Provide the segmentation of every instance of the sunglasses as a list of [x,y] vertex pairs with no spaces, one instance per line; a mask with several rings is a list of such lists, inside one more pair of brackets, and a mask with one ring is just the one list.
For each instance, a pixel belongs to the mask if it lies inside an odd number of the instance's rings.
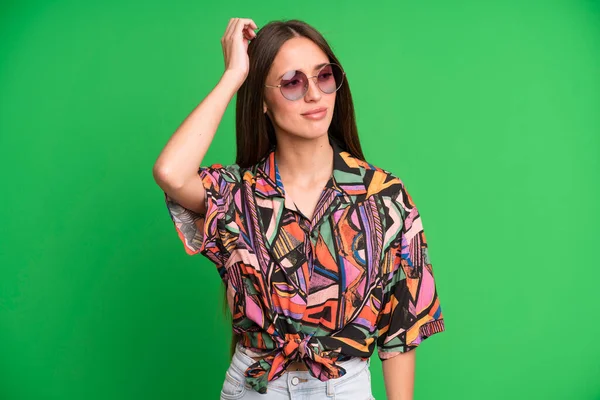
[[317,77],[317,85],[322,92],[328,94],[336,92],[341,86],[344,79],[345,73],[340,66],[334,63],[330,63],[321,67],[317,75],[308,78],[302,71],[296,70],[289,71],[284,74],[279,85],[265,85],[266,87],[275,88],[279,88],[283,96],[287,99],[293,101],[302,98],[308,90],[308,80]]

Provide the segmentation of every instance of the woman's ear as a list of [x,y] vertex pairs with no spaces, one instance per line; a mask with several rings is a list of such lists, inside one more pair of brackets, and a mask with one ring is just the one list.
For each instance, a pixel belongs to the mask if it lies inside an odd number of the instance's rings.
[[263,101],[263,113],[266,113],[267,111],[267,107],[266,102]]

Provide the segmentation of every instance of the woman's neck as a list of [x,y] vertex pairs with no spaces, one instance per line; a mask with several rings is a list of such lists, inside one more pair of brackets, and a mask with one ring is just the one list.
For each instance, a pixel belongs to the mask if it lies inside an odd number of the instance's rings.
[[275,151],[275,158],[280,174],[284,176],[286,181],[302,187],[305,187],[328,178],[331,174],[333,169],[333,150],[329,142],[328,134],[326,134],[314,139],[306,139],[288,136],[277,139],[277,145]]

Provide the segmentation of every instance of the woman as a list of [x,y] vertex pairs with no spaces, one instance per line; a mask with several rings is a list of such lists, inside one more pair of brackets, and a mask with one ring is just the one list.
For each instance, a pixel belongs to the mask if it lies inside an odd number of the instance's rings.
[[[372,399],[369,358],[377,344],[389,399],[412,399],[416,349],[422,340],[445,329],[419,213],[400,178],[365,161],[358,137],[351,94],[343,68],[324,38],[312,27],[298,20],[271,22],[256,33],[257,25],[250,19],[232,17],[221,40],[226,70],[216,87],[184,121],[162,151],[154,166],[154,179],[164,191],[166,204],[188,255],[201,253],[215,263],[226,290],[226,298],[233,321],[232,358],[221,392],[221,399],[278,399],[301,398]],[[228,104],[236,92],[237,163],[199,168]]]

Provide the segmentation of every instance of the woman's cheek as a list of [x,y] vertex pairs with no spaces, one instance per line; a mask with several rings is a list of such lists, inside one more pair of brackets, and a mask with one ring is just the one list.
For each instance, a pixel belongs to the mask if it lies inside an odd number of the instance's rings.
[[289,130],[294,128],[300,121],[301,120],[297,117],[298,113],[294,110],[286,109],[281,112],[280,117],[281,115],[280,121],[283,126]]

